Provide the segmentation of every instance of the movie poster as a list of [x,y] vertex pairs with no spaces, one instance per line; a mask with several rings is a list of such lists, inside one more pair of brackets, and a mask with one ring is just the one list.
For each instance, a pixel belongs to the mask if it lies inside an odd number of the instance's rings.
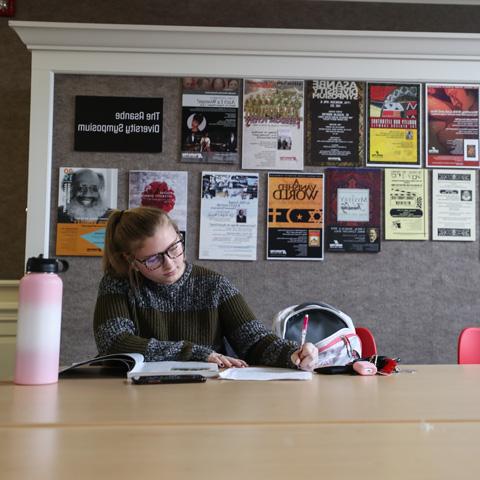
[[199,259],[215,260],[256,260],[258,212],[258,185],[259,177],[258,173],[230,172],[202,172],[201,199],[200,232]]
[[384,173],[384,184],[385,240],[429,240],[429,194],[428,169],[386,169]]
[[319,166],[348,166],[357,167],[362,165],[364,156],[362,137],[363,137],[364,83],[352,81],[324,80],[306,81],[306,141],[307,157],[309,164]]
[[326,176],[326,250],[332,252],[363,252],[376,253],[380,251],[381,235],[381,200],[382,170],[364,168],[360,169],[342,168],[327,168]]
[[98,168],[59,167],[59,185],[57,217],[56,255],[81,256],[102,256],[104,247],[105,225],[112,210],[117,208],[117,169]]
[[239,162],[238,139],[238,116],[240,85],[240,79],[232,78],[201,78],[185,77],[182,81],[183,86],[182,103],[182,130],[181,161],[186,162],[233,164]]
[[476,192],[475,188],[476,182],[475,176],[476,174],[475,170],[466,170],[462,171],[454,170],[432,170],[432,236],[433,240],[456,241],[476,241]]
[[479,85],[437,84],[426,84],[426,163],[427,167],[438,167],[479,168]]
[[186,238],[187,218],[187,191],[188,173],[179,171],[159,171],[133,170],[129,172],[129,208],[142,206],[155,207],[160,209],[167,213],[177,225],[184,238]]
[[324,256],[324,177],[324,173],[300,174],[268,173],[268,213],[267,236],[267,259],[292,260],[323,260]]
[[265,80],[244,79],[243,116],[242,163],[242,168],[263,169],[303,170],[304,145],[304,82],[300,80]]
[[367,88],[366,112],[367,118],[366,133],[366,166],[388,166],[417,167],[421,166],[421,120],[420,109],[422,104],[421,97],[421,84],[368,83]]

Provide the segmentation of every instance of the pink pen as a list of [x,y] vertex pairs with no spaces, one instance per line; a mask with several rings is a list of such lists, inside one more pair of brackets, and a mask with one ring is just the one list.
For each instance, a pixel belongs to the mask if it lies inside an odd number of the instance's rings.
[[304,343],[305,344],[308,326],[309,319],[309,315],[307,314],[306,313],[303,319],[303,325],[301,333],[301,343],[300,347],[303,347]]

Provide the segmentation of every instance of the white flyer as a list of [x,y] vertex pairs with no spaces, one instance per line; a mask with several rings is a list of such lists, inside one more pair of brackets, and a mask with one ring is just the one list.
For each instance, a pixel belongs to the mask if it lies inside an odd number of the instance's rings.
[[476,215],[476,211],[475,170],[467,170],[463,171],[455,170],[433,170],[432,191],[432,236],[433,240],[455,241],[476,241],[476,226],[475,221]]
[[258,187],[259,175],[255,173],[231,172],[202,172],[200,234],[199,259],[235,260],[256,260],[258,213]]

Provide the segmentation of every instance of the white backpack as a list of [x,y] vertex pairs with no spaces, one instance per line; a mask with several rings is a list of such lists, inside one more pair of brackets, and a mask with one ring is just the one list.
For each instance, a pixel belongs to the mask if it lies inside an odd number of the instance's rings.
[[306,341],[313,343],[318,347],[319,355],[317,367],[344,366],[361,357],[361,342],[355,331],[351,318],[343,312],[325,303],[305,303],[298,305],[293,305],[277,313],[273,321],[273,330],[280,337],[300,343],[304,316],[308,313],[309,319]]

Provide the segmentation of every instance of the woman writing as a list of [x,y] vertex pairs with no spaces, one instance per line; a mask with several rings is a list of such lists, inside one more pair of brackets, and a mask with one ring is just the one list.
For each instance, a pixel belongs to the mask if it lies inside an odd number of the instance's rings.
[[[184,243],[176,225],[164,212],[156,208],[141,207],[122,211],[116,211],[111,214],[107,223],[103,263],[104,275],[100,283],[94,318],[94,332],[99,354],[130,352],[141,352],[147,361],[177,360],[182,361],[208,361],[223,367],[244,367],[247,363],[313,370],[319,353],[313,344],[307,343],[300,348],[293,342],[281,339],[272,333],[255,317],[239,292],[225,277],[208,269],[185,262]],[[228,340],[239,358],[225,355],[223,338]]]

